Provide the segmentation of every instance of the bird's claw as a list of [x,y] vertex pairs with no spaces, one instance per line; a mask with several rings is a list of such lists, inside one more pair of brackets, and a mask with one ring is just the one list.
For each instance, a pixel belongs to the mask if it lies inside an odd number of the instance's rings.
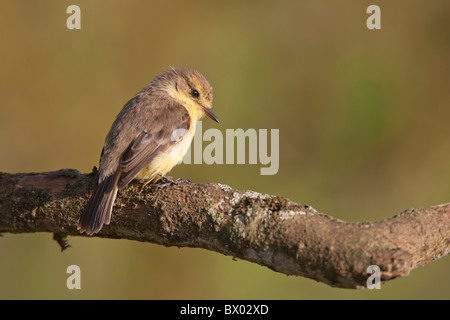
[[163,176],[162,179],[163,179],[167,182],[160,184],[156,185],[156,190],[161,189],[171,185],[177,185],[183,183],[190,183],[191,181],[187,179],[184,179],[180,178],[174,179],[168,176]]

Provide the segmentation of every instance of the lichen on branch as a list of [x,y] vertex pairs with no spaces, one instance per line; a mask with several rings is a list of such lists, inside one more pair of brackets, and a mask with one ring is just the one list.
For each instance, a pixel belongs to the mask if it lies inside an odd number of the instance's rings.
[[[134,240],[172,246],[199,247],[253,262],[285,274],[308,277],[335,287],[348,288],[364,288],[368,277],[367,268],[372,265],[379,266],[381,282],[408,275],[411,270],[448,254],[450,250],[450,203],[418,209],[409,209],[391,218],[376,222],[349,223],[328,216],[307,205],[300,205],[282,197],[250,191],[237,190],[222,184],[198,184],[185,181],[164,187],[133,181],[129,186],[119,192],[114,208],[111,224],[105,227],[95,237]],[[75,170],[66,169],[52,172],[13,174],[0,173],[0,233],[51,232],[66,245],[65,236],[83,236],[77,230],[78,219],[94,187],[96,173],[82,174]]]

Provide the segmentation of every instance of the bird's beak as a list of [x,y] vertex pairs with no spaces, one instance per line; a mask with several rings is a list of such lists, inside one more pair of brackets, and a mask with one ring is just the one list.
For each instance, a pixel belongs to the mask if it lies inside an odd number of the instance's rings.
[[212,110],[207,108],[203,108],[204,111],[206,115],[216,122],[219,123],[219,121],[218,117],[214,114]]

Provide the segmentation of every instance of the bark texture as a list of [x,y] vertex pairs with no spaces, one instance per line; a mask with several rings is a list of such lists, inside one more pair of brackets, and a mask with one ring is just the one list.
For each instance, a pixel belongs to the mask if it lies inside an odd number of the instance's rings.
[[[159,188],[154,185],[133,181],[128,187],[120,191],[116,200],[111,224],[103,228],[97,237],[134,240],[161,244],[166,246],[199,247],[257,263],[284,274],[308,277],[335,287],[348,288],[365,288],[368,276],[367,269],[370,265],[379,265],[382,282],[408,275],[411,270],[448,254],[450,250],[450,203],[417,209],[409,209],[391,218],[376,222],[348,223],[323,214],[308,205],[300,205],[278,196],[238,190],[222,184],[197,184],[186,181]],[[76,227],[81,212],[93,189],[95,174],[82,174],[75,170],[65,169],[53,172],[18,174],[0,173],[0,233],[52,232],[62,247],[66,246],[65,236],[80,236]]]

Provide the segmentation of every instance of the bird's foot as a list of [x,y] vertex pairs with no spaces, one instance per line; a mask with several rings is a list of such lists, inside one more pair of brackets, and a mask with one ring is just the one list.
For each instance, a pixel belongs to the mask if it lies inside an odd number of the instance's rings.
[[173,177],[166,176],[162,176],[162,179],[166,181],[165,183],[160,184],[156,185],[156,189],[160,189],[171,185],[177,185],[183,183],[190,183],[191,181],[187,179],[178,178],[176,179],[171,178]]

